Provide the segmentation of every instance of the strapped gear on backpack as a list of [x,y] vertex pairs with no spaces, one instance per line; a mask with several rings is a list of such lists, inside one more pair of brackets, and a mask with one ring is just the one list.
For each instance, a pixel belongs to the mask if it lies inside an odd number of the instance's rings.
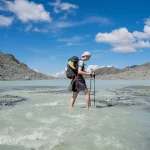
[[66,73],[66,77],[70,79],[73,79],[77,76],[78,72],[78,66],[79,58],[76,56],[74,56],[68,60],[67,69]]

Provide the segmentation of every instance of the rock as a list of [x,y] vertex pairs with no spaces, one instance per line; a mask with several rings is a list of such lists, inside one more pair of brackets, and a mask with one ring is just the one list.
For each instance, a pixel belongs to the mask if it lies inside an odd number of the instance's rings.
[[0,80],[47,80],[56,79],[56,78],[51,76],[40,73],[33,70],[29,68],[28,67],[27,65],[18,61],[13,55],[9,54],[5,54],[0,52]]
[[27,99],[22,97],[17,96],[7,95],[0,95],[0,106],[8,106],[13,105],[18,102],[24,101]]

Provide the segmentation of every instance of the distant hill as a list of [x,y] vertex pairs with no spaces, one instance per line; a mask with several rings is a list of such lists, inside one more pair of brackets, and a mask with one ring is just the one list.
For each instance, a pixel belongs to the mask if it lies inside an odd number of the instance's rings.
[[56,77],[49,76],[35,71],[29,68],[28,67],[27,65],[18,61],[13,55],[9,54],[5,54],[0,52],[0,80],[40,80],[49,79],[53,79]]
[[115,74],[119,73],[119,72],[122,70],[114,67],[104,67],[102,68],[96,69],[95,71],[96,75],[102,75]]
[[125,80],[150,80],[150,62],[140,65],[138,65],[128,66],[122,69],[117,68],[113,67],[106,67],[100,68],[96,70],[95,69],[97,79],[108,80],[116,80],[120,79]]

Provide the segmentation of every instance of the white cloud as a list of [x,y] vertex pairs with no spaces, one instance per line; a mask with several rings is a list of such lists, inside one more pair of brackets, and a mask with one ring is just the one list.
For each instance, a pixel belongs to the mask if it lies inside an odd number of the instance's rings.
[[89,65],[87,69],[87,72],[89,72],[93,69],[94,72],[96,69],[107,67],[109,68],[114,66],[111,65],[105,66],[92,65]]
[[37,72],[39,71],[36,69],[32,69]]
[[89,65],[87,68],[87,72],[90,72],[92,69],[95,70],[99,68],[101,68],[97,65]]
[[6,17],[2,15],[0,15],[0,26],[7,26],[11,25],[14,19],[12,18],[14,17]]
[[150,26],[146,25],[145,25],[143,30],[144,32],[135,31],[133,32],[133,36],[139,40],[144,39],[150,39]]
[[107,43],[113,47],[111,50],[111,51],[118,52],[140,52],[136,49],[139,48],[150,48],[150,18],[147,18],[145,22],[146,25],[144,26],[143,31],[144,32],[135,31],[132,33],[129,32],[125,27],[123,28],[118,29],[111,31],[113,32],[107,33],[98,33],[95,38],[95,41],[99,43],[101,42],[106,43]]
[[76,43],[70,43],[72,42],[68,43],[64,46],[77,46],[84,45],[86,44]]
[[110,20],[104,17],[98,17],[92,16],[90,17],[89,17],[86,19],[80,22],[80,24],[94,23],[98,23],[109,24],[112,22],[108,21]]
[[64,77],[65,76],[65,72],[64,71],[60,71],[62,72],[56,73],[56,77]]
[[36,27],[31,30],[35,32],[46,33],[50,31],[47,29],[40,29]]
[[74,44],[70,42],[71,43],[67,43],[66,46],[72,46]]
[[148,18],[146,18],[144,23],[149,26],[150,26],[150,17]]
[[139,48],[150,48],[150,42],[148,41],[138,41],[138,42],[134,44],[133,43],[134,47]]
[[30,2],[27,0],[15,0],[14,2],[8,1],[4,1],[4,2],[6,6],[8,11],[15,13],[18,18],[19,19],[24,22],[33,21],[46,21],[50,22],[51,21],[50,14],[49,12],[45,11],[44,6],[41,4],[37,4],[34,2]]
[[128,31],[126,28],[122,28],[114,30],[110,33],[98,33],[96,36],[95,40],[100,43],[101,42],[114,44],[119,43],[133,43],[131,42],[135,41],[135,39],[131,33],[129,32]]
[[82,36],[74,36],[69,38],[65,38],[57,39],[58,42],[66,42],[66,45],[64,46],[75,46],[86,45],[84,43],[80,43],[81,41],[89,37],[89,35],[85,35],[85,36],[80,37]]
[[69,22],[61,21],[53,22],[51,26],[52,29],[60,29],[72,27],[83,25],[93,23],[106,24],[110,24],[110,22],[107,18],[97,17],[91,17],[87,18],[81,21],[76,22],[72,22],[68,21]]
[[60,19],[60,20],[64,20],[68,18],[68,14],[64,14]]
[[148,34],[150,38],[150,25],[148,26],[149,25],[145,25],[144,28],[144,32]]
[[144,32],[134,31],[133,34],[134,37],[138,39],[145,39],[149,38],[149,35],[148,34]]
[[112,51],[117,52],[136,52],[136,49],[134,47],[119,45],[121,46],[117,46],[111,49]]
[[52,76],[60,78],[65,78],[66,76],[66,75],[65,71],[60,71],[62,72],[58,72],[54,74],[52,74]]
[[33,26],[31,25],[33,24],[29,24],[25,29],[26,32],[27,30],[27,32],[31,30]]
[[62,42],[66,42],[70,43],[74,42],[78,42],[86,38],[86,36],[81,37],[79,36],[74,36],[70,38],[67,38],[57,39],[57,41]]
[[54,11],[55,13],[59,13],[63,11],[69,11],[74,9],[78,9],[78,6],[74,4],[72,4],[65,2],[61,2],[61,0],[56,0],[56,2],[52,2],[54,3],[50,2],[49,5],[54,6]]

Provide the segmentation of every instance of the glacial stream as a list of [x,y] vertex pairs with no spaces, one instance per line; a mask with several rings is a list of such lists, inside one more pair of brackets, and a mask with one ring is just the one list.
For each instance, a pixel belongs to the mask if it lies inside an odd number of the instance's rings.
[[[69,105],[72,93],[68,92],[67,87],[70,82],[62,80],[60,81],[56,80],[54,81],[6,81],[0,82],[0,150],[149,150],[150,148],[150,81],[96,81],[95,102],[95,108],[93,105],[94,91],[92,86],[91,96],[92,102],[92,108],[88,110],[86,105],[85,96],[81,93],[79,94],[73,109],[69,109]],[[89,81],[87,81],[88,86],[89,88]],[[12,101],[11,103],[7,101]]]

